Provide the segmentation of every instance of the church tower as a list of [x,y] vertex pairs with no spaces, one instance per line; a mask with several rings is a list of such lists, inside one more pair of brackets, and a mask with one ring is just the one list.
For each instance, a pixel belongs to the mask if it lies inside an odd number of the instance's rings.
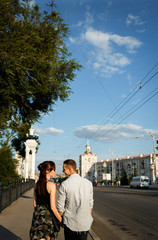
[[89,143],[87,143],[86,148],[85,154],[86,153],[91,153],[91,149]]
[[79,159],[80,167],[80,173],[81,177],[84,177],[91,181],[94,181],[95,179],[95,166],[97,162],[97,156],[96,154],[91,152],[91,148],[88,142],[87,143],[86,148],[84,154],[80,155]]

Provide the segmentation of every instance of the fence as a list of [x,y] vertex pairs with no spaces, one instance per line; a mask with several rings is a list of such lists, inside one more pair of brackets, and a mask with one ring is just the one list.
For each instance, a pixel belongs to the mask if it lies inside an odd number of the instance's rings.
[[25,192],[34,187],[35,181],[36,180],[30,179],[25,180],[27,181],[22,180],[14,185],[12,185],[12,183],[7,187],[3,188],[3,184],[4,183],[0,182],[0,212],[10,205],[10,204],[16,200],[25,193]]

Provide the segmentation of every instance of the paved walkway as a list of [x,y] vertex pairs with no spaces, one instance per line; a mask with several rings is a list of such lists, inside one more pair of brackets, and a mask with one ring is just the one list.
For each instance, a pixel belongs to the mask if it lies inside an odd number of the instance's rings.
[[[21,197],[19,198],[8,207],[1,212],[0,215],[0,240],[29,240],[29,232],[31,224],[33,211],[33,189],[32,189],[27,192]],[[61,230],[58,236],[58,240],[64,240],[64,235],[62,227]],[[96,238],[92,238],[89,234],[88,239],[89,240],[95,239]]]

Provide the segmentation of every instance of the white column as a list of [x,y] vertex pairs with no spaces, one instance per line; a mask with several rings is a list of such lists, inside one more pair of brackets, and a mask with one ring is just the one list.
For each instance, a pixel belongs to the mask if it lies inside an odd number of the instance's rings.
[[25,167],[26,168],[25,171],[25,178],[28,178],[35,179],[35,156],[37,145],[38,145],[35,139],[31,138],[33,139],[27,139],[25,143],[26,149]]
[[28,179],[29,174],[28,173],[28,167],[29,153],[29,148],[26,144],[26,142],[24,143],[26,147],[25,153],[26,151],[25,162],[24,167],[25,165],[24,170],[24,178],[27,179]]
[[31,179],[35,179],[35,155],[36,149],[34,149],[33,151],[32,149],[32,153],[31,166],[30,177]]
[[153,154],[150,154],[150,164],[151,178],[151,182],[152,184],[155,180],[154,167],[154,159],[152,158],[154,158]]

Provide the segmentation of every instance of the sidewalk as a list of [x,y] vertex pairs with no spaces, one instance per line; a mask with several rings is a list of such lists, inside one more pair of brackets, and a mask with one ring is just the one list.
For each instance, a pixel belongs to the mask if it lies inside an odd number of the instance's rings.
[[[29,232],[31,224],[33,211],[33,189],[32,189],[27,192],[21,197],[19,198],[8,207],[5,209],[0,213],[0,240],[29,240]],[[63,229],[62,227],[59,233],[57,240],[64,240],[64,234]],[[93,233],[92,231],[92,235],[88,234],[88,240],[97,239]]]

